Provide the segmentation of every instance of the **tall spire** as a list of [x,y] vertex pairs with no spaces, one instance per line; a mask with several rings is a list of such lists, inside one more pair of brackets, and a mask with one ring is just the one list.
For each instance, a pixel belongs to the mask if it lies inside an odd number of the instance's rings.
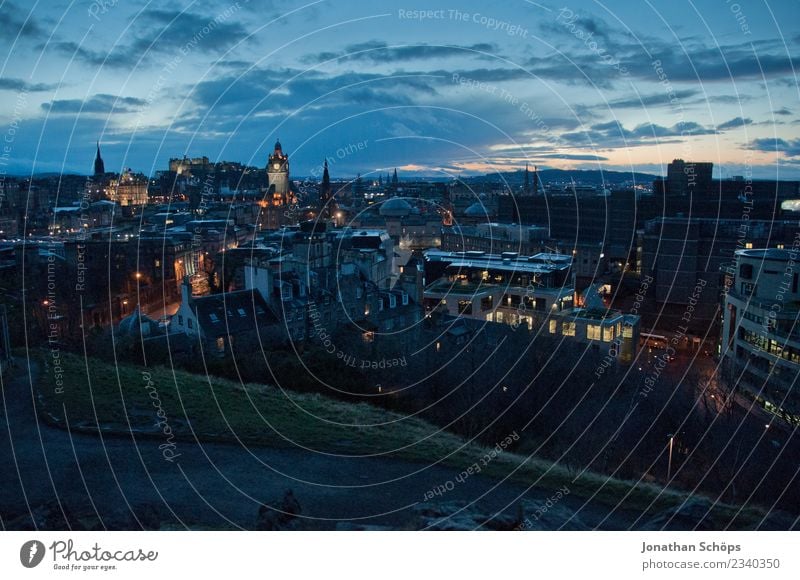
[[94,175],[96,176],[103,175],[105,172],[104,164],[103,160],[101,156],[99,145],[99,141],[95,144],[97,145],[96,156],[94,162]]
[[327,159],[324,159],[324,167],[322,181],[319,192],[320,211],[326,214],[330,212],[330,207],[332,195]]
[[398,179],[397,170],[395,167],[392,179],[392,184],[396,186],[398,183]]

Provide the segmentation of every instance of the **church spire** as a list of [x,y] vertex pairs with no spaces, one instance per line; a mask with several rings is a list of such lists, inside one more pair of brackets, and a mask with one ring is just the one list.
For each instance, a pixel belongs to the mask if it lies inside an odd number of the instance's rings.
[[96,146],[97,144],[96,155],[94,162],[94,175],[97,176],[105,174],[104,162],[101,156],[99,145],[99,141],[97,141]]
[[328,168],[327,159],[324,159],[324,167],[322,181],[320,188],[320,202],[321,210],[326,207],[329,203],[331,199],[331,188],[329,172]]

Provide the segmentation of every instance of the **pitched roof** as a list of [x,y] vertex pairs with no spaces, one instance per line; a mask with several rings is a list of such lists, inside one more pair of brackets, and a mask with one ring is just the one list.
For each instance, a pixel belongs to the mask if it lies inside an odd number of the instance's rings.
[[278,323],[277,318],[272,314],[260,293],[255,290],[243,290],[195,298],[192,302],[192,307],[196,312],[199,324],[205,334],[212,336],[219,336],[241,332],[254,331],[256,328]]

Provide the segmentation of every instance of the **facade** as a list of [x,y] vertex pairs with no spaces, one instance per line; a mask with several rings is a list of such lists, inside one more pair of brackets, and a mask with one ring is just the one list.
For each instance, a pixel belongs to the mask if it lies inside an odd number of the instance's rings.
[[640,316],[628,314],[613,310],[589,308],[573,308],[558,312],[553,312],[547,323],[549,334],[563,337],[570,341],[589,344],[593,347],[605,347],[606,355],[624,364],[629,364],[635,359],[638,349],[640,330]]
[[800,235],[790,249],[745,249],[736,252],[736,267],[729,289],[725,295],[721,353],[731,388],[751,398],[768,411],[796,425],[800,425],[800,391],[797,384],[800,373],[800,288],[798,284],[797,258],[800,254]]
[[170,323],[170,332],[185,335],[201,346],[203,352],[217,356],[224,356],[230,354],[235,345],[243,350],[255,350],[261,342],[273,337],[268,331],[272,328],[277,328],[277,319],[270,311],[260,292],[253,290],[244,290],[193,298],[188,280],[182,285],[182,299],[180,307]]
[[268,196],[272,201],[273,205],[285,205],[289,203],[291,198],[289,174],[289,166],[288,155],[283,153],[280,141],[276,141],[273,152],[269,155],[267,164],[268,186]]
[[142,175],[134,174],[130,169],[126,169],[121,175],[110,180],[106,189],[106,197],[123,207],[132,206],[142,206],[147,204],[149,200],[148,191],[148,180]]
[[[795,236],[800,230],[798,221],[778,221],[747,219],[724,219],[671,217],[651,220],[645,225],[643,239],[643,255],[642,274],[652,276],[655,286],[653,294],[658,320],[649,321],[662,328],[673,328],[681,322],[690,303],[694,301],[689,327],[692,333],[704,334],[709,326],[718,325],[720,318],[718,312],[725,283],[725,273],[733,271],[735,251],[756,247],[790,247]],[[699,280],[704,282],[703,291],[696,297],[694,290]]]
[[574,291],[570,256],[542,253],[531,256],[521,256],[513,252],[498,254],[487,254],[483,252],[448,252],[429,250],[424,255],[426,280],[432,281],[424,290],[424,301],[426,312],[439,312],[457,316],[513,325],[523,325],[530,329],[537,327],[550,313],[573,307]]

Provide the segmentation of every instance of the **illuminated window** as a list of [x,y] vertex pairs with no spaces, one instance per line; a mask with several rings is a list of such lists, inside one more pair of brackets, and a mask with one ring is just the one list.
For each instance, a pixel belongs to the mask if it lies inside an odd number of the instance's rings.
[[633,326],[629,325],[624,325],[626,326],[623,326],[622,334],[623,338],[633,338]]
[[557,331],[557,321],[555,320],[550,320],[549,323],[549,332],[554,335]]
[[599,325],[589,324],[587,326],[587,339],[592,340],[601,340],[601,328]]
[[562,336],[576,336],[576,322],[564,322],[562,325]]
[[225,350],[225,341],[223,337],[218,337],[216,340],[216,346],[218,351],[220,352],[224,352]]
[[610,342],[614,340],[615,334],[615,330],[614,326],[603,327],[603,341]]

